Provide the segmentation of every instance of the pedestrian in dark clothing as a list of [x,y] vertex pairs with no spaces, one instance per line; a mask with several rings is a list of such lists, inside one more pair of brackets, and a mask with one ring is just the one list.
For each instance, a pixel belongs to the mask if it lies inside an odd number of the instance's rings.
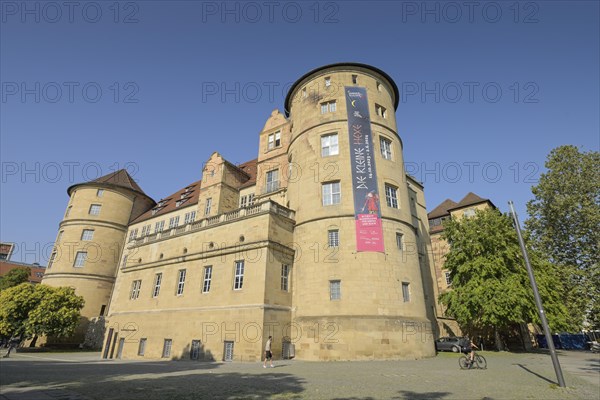
[[12,337],[9,341],[8,347],[8,351],[6,355],[4,355],[4,358],[9,358],[9,356],[13,348],[17,348],[20,342],[20,339],[15,337]]

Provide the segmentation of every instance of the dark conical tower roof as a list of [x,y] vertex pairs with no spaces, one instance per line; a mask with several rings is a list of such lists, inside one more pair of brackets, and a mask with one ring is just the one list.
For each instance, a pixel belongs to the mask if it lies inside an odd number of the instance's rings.
[[122,169],[107,175],[103,176],[92,181],[92,182],[105,183],[111,184],[131,189],[139,192],[144,193],[140,186],[137,184],[129,174],[126,169]]
[[126,169],[121,169],[93,180],[88,182],[75,184],[69,187],[67,191],[69,195],[71,195],[71,191],[77,187],[80,186],[92,184],[100,184],[100,186],[115,187],[123,188],[128,189],[145,196],[148,197],[127,171]]

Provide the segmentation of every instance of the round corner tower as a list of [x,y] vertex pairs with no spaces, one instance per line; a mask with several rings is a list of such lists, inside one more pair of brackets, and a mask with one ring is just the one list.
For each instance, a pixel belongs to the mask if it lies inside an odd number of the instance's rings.
[[85,304],[81,312],[82,319],[71,341],[82,341],[88,322],[93,318],[105,315],[113,288],[129,222],[155,205],[154,201],[146,195],[125,170],[120,170],[90,182],[75,184],[67,189],[70,199],[63,219],[59,225],[59,230],[53,251],[42,283],[56,287],[61,286],[74,287],[77,294],[84,297]]
[[420,358],[435,355],[430,321],[427,317],[424,286],[419,256],[416,245],[419,241],[415,211],[411,212],[411,196],[404,169],[402,141],[397,132],[395,113],[399,100],[398,87],[386,73],[369,65],[354,63],[339,63],[318,68],[304,75],[291,86],[285,101],[286,114],[293,124],[288,160],[295,171],[288,187],[289,207],[295,211],[294,243],[297,249],[293,275],[293,321],[297,324],[290,340],[295,340],[296,355],[301,359],[324,360],[402,358]]

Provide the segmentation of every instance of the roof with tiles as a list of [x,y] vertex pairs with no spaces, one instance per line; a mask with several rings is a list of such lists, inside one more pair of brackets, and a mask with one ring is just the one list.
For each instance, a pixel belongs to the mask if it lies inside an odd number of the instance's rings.
[[[141,215],[132,222],[132,224],[138,223],[154,217],[166,214],[180,208],[184,208],[198,203],[199,197],[201,180],[199,180],[158,201],[156,206]],[[243,172],[250,178],[238,188],[240,189],[252,186],[256,183],[257,165],[257,158],[239,165],[229,163]]]
[[240,186],[240,190],[241,189],[252,186],[256,184],[257,168],[257,159],[253,159],[255,160],[248,161],[244,163],[237,166],[237,167],[249,176],[249,180]]
[[489,199],[482,198],[472,192],[470,192],[464,197],[463,197],[456,206],[449,208],[449,210],[451,210],[486,202],[490,202],[493,205]]
[[439,217],[450,214],[448,210],[457,206],[459,204],[450,199],[446,199],[429,213],[428,214],[428,219],[438,218]]
[[491,206],[495,208],[495,205],[488,199],[483,198],[477,195],[472,192],[470,192],[457,203],[450,199],[445,200],[428,214],[428,219],[432,219],[448,215],[450,215],[450,211],[477,204],[488,202]]
[[148,197],[145,193],[141,188],[129,174],[126,169],[121,169],[114,172],[103,176],[91,181],[83,183],[76,184],[69,187],[67,190],[70,196],[72,189],[78,186],[93,183],[100,183],[100,184],[116,186],[132,190]]
[[159,216],[168,213],[177,209],[187,207],[198,203],[201,179],[200,180],[190,184],[167,197],[158,201],[156,206],[141,215],[130,223],[133,224],[138,223],[156,216]]

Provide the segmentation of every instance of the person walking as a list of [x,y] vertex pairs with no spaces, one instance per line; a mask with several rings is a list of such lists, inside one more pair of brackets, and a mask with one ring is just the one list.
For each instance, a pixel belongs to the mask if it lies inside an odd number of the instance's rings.
[[270,368],[274,368],[272,361],[272,355],[271,348],[272,340],[272,336],[269,336],[265,346],[265,357],[263,365],[263,368],[267,368],[266,364],[268,359],[270,363]]
[[13,348],[16,348],[20,342],[20,339],[16,337],[11,337],[8,343],[8,350],[7,354],[2,357],[5,358],[9,358],[11,352]]

